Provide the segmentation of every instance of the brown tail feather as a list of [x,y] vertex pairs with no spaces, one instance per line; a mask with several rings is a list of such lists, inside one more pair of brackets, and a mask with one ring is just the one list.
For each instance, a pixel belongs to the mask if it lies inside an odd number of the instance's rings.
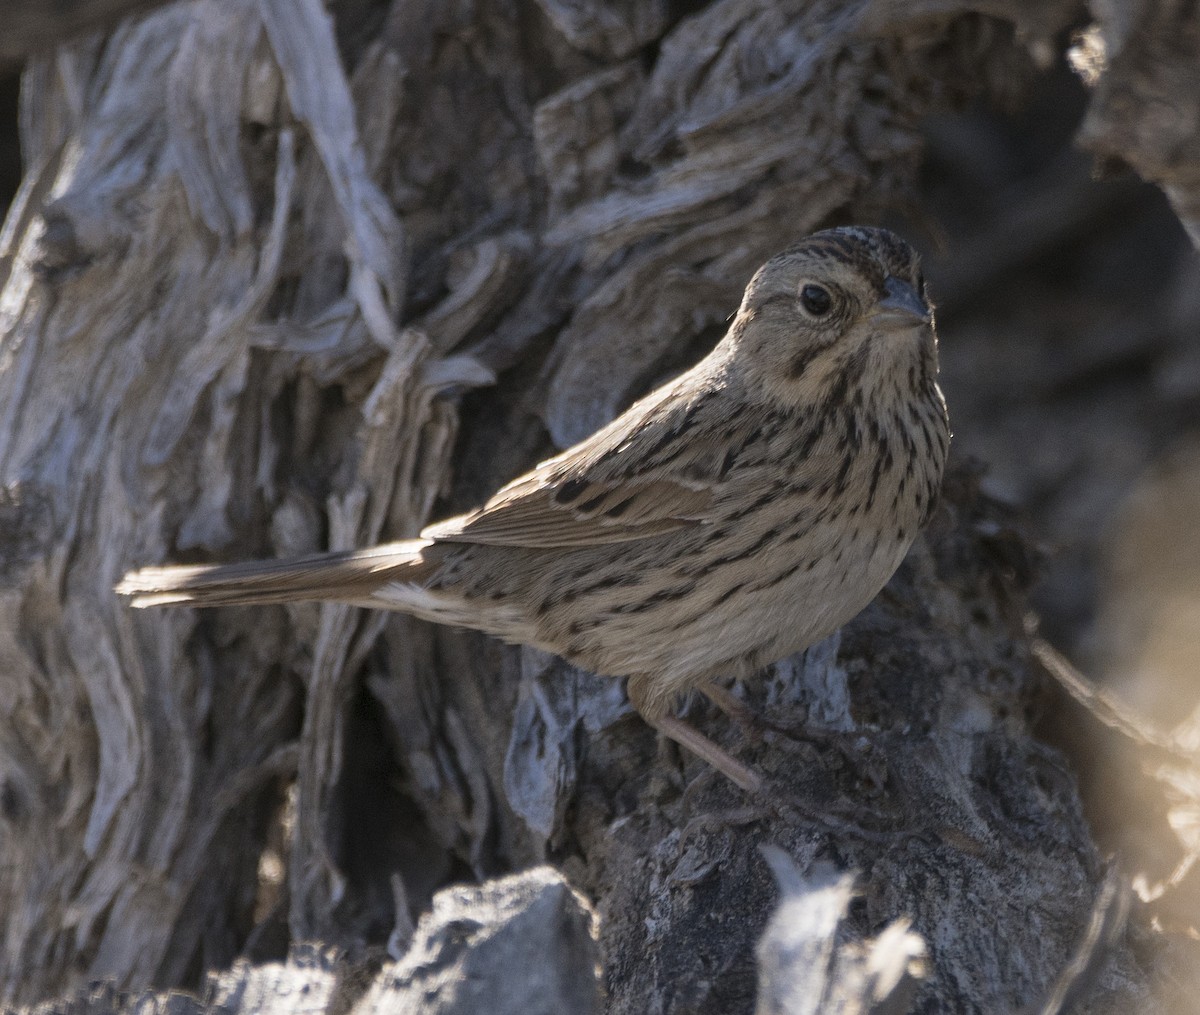
[[252,561],[227,564],[150,567],[128,573],[116,587],[116,593],[131,597],[132,607],[188,605],[203,606],[266,604],[306,601],[337,601],[371,606],[371,592],[389,581],[419,581],[426,570],[420,552],[431,544],[429,540],[414,539],[353,551],[321,553],[287,559]]

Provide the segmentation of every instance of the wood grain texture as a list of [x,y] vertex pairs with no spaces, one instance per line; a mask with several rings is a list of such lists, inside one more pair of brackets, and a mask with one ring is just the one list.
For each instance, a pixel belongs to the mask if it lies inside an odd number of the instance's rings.
[[[442,887],[552,861],[596,906],[609,1011],[752,1012],[757,974],[753,950],[779,895],[757,845],[778,844],[805,874],[821,859],[861,873],[841,934],[868,943],[901,918],[930,950],[915,1002],[932,1011],[1016,1011],[1041,999],[1073,956],[1105,874],[1061,756],[1032,738],[1026,720],[1037,686],[1001,513],[963,476],[895,581],[835,644],[779,666],[751,688],[751,702],[788,733],[747,748],[722,716],[696,715],[705,732],[794,787],[770,814],[713,781],[683,790],[699,770],[631,722],[614,687],[539,654],[345,607],[231,610],[212,615],[131,613],[110,591],[127,568],[165,559],[207,561],[347,547],[414,536],[435,515],[468,510],[509,479],[597,426],[713,343],[754,265],[817,226],[876,218],[912,196],[924,116],[973,96],[1008,96],[1074,17],[1074,4],[724,0],[714,4],[407,1],[370,6],[375,20],[336,22],[319,1],[190,0],[30,60],[21,86],[25,180],[0,237],[0,1000],[27,1005],[103,980],[118,989],[193,988],[240,956],[268,983],[295,942],[319,940],[352,966],[410,926]],[[1155,1012],[1156,951],[1117,940],[1082,1010]],[[1111,11],[1194,11],[1150,1],[1103,5]]]

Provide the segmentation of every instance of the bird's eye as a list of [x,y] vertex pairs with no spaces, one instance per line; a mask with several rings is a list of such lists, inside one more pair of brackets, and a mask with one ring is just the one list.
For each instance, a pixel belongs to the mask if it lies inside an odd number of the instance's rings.
[[822,317],[830,311],[832,304],[832,297],[828,290],[819,285],[810,283],[803,286],[800,292],[800,302],[805,311],[815,317]]

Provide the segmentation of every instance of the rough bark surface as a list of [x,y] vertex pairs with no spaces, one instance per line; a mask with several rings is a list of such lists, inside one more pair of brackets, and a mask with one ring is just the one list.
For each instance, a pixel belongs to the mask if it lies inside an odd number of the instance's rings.
[[[308,944],[295,947],[285,962],[254,964],[243,961],[208,978],[197,996],[182,992],[120,991],[110,981],[81,990],[69,1003],[69,1010],[80,1015],[166,1011],[179,1015],[261,1015],[267,1013],[351,1011],[359,1015],[468,1015],[484,1011],[502,1015],[589,1015],[601,1011],[594,912],[553,869],[544,867],[475,887],[462,887],[440,891],[416,928],[404,959],[394,960],[380,953],[356,963],[345,962],[334,950]],[[65,1010],[62,1001],[35,1007],[36,1015],[48,1015]]]
[[[952,469],[942,509],[887,591],[836,638],[773,668],[745,692],[775,730],[747,745],[718,717],[695,713],[704,730],[770,775],[771,797],[753,802],[665,747],[631,715],[618,682],[476,636],[338,607],[132,614],[109,591],[129,566],[342,548],[415,534],[433,516],[467,508],[534,461],[585,435],[714,342],[753,268],[809,230],[913,206],[925,118],[977,95],[1009,101],[1048,60],[1079,13],[1074,3],[808,0],[365,2],[189,0],[31,60],[21,87],[25,177],[0,236],[0,1000],[25,1006],[75,992],[72,1011],[208,1010],[253,982],[279,1011],[407,1010],[380,948],[411,969],[430,939],[416,922],[442,888],[550,863],[596,907],[605,1004],[611,1013],[744,1012],[758,1011],[1019,1011],[1067,990],[1084,1012],[1170,1011],[1158,983],[1196,984],[1187,953],[1136,927],[1089,935],[1089,923],[1116,911],[1067,760],[1030,734],[1042,684],[1025,620],[1030,554],[965,464]],[[1160,183],[1195,239],[1196,129],[1172,123],[1154,131],[1137,111],[1166,95],[1193,110],[1197,13],[1190,4],[1095,2],[1087,142]],[[564,951],[521,952],[522,923],[510,921],[492,960],[523,979],[535,963],[581,1013],[595,1000],[583,904],[543,871],[536,891],[488,882],[445,927],[450,938],[494,925],[504,897],[542,932],[562,927]],[[955,288],[981,285],[966,260]]]

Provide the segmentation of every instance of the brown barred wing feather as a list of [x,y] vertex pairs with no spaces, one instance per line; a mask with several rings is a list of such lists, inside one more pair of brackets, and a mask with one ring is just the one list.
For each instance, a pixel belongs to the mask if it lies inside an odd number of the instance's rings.
[[524,477],[498,493],[478,511],[431,526],[423,531],[421,537],[441,542],[470,543],[538,548],[562,548],[617,543],[663,535],[708,521],[713,503],[713,489],[694,487],[664,479],[629,480],[611,483],[575,479],[556,484],[539,481],[536,474]]

